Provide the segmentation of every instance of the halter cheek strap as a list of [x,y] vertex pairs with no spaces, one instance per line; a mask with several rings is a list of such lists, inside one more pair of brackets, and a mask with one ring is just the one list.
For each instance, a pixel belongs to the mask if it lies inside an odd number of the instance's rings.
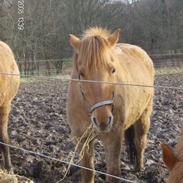
[[102,107],[106,105],[112,105],[113,104],[113,100],[106,100],[99,102],[95,104],[90,108],[89,112],[91,113],[98,108]]
[[[102,107],[106,105],[113,105],[113,98],[112,100],[107,100],[101,101],[93,105],[89,110],[90,114],[91,113],[97,109],[98,108]],[[85,100],[86,100],[84,93],[82,90],[81,86],[80,85],[80,90],[82,95]],[[114,91],[113,93],[113,97],[114,99]],[[78,78],[80,79],[80,74]]]

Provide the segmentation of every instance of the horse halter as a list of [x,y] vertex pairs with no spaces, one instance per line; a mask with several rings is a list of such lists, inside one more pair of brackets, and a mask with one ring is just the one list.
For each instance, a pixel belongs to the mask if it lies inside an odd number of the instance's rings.
[[[101,101],[96,103],[90,107],[89,112],[90,113],[91,113],[97,109],[106,105],[112,105],[112,110],[113,108],[113,103],[114,93],[113,91],[113,95],[112,99],[106,100]],[[86,98],[83,91],[82,90],[80,86],[80,89],[83,99],[86,100]]]
[[90,108],[89,112],[91,113],[97,109],[98,108],[102,107],[106,105],[113,105],[113,99],[111,100],[107,100],[101,101],[95,104]]
[[[106,100],[105,100],[98,102],[90,107],[89,112],[90,113],[91,113],[97,109],[106,105],[112,105],[112,111],[113,109],[113,105],[114,91],[113,94],[112,99]],[[80,85],[80,89],[83,99],[86,100],[86,98],[82,89]],[[78,78],[80,81],[80,74]]]

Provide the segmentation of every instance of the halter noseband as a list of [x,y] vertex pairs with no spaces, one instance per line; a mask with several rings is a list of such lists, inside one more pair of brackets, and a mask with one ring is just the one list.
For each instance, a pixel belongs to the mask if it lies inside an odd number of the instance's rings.
[[91,113],[98,108],[102,107],[106,105],[113,105],[113,100],[105,100],[100,102],[99,102],[95,104],[90,108],[89,112]]

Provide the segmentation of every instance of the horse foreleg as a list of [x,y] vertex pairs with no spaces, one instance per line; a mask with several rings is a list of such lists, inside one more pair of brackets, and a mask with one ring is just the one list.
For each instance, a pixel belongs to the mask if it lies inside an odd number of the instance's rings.
[[149,131],[150,125],[150,116],[151,110],[149,109],[147,110],[145,110],[145,111],[142,115],[140,119],[136,122],[134,126],[135,128],[135,144],[137,152],[137,161],[135,167],[136,171],[139,171],[144,168],[144,152],[146,147],[147,141],[147,135]]
[[[93,146],[93,142],[94,141],[90,142],[88,146],[85,149],[84,147],[84,152],[83,156],[81,160],[81,166],[91,169],[94,169],[94,157]],[[94,172],[89,170],[83,169],[81,169],[81,173],[82,183],[94,183]],[[80,150],[82,147],[81,145]]]
[[[11,106],[12,105],[8,103],[7,105],[3,106],[0,107],[0,141],[6,144],[10,143],[9,142],[8,129],[8,119]],[[12,167],[10,154],[9,149],[9,147],[4,145],[0,145],[0,149],[2,153],[3,158],[4,168],[8,170],[9,171],[13,171]]]
[[[120,156],[121,152],[122,138],[122,133],[119,129],[119,131],[111,132],[108,134],[106,134],[102,140],[103,141],[106,155],[107,173],[111,175],[118,176],[120,176],[121,172],[120,167]],[[114,178],[109,176],[107,176],[106,181],[107,179],[107,183],[119,183],[119,179]]]

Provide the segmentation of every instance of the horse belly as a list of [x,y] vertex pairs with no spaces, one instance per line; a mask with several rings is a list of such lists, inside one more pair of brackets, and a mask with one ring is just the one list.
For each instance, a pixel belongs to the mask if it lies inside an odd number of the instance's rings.
[[125,125],[124,123],[125,129],[126,129],[130,127],[132,125],[137,121],[138,121],[141,116],[145,110],[146,110],[148,106],[153,104],[149,102],[152,100],[154,91],[153,88],[141,88],[137,90],[141,90],[139,92],[135,91],[131,93],[130,100],[128,104],[128,106],[126,118]]

